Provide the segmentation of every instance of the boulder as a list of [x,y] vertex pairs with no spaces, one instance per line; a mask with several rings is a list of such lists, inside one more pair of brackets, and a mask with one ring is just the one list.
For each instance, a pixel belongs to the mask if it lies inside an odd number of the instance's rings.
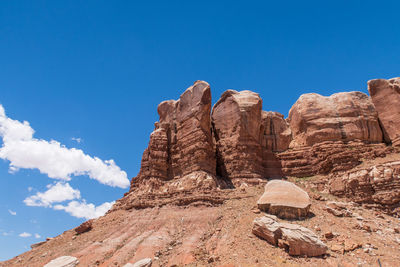
[[260,198],[257,203],[259,209],[268,213],[276,215],[281,218],[290,219],[297,219],[306,217],[308,215],[311,204],[310,198],[306,192],[294,184],[290,182],[281,180],[271,180],[266,184],[264,194]]
[[46,267],[74,267],[78,265],[79,264],[79,260],[77,258],[70,256],[61,256],[51,261],[45,265],[43,266]]
[[293,137],[291,147],[308,146],[325,141],[343,141],[360,140],[366,142],[383,142],[383,136],[378,119],[378,115],[371,100],[366,94],[359,92],[345,92],[334,94],[328,97],[325,97],[315,93],[305,94],[300,97],[290,110],[288,118]]
[[296,224],[284,223],[280,223],[277,221],[275,216],[263,216],[265,217],[256,218],[253,223],[253,227],[252,232],[257,236],[267,241],[273,245],[286,249],[290,255],[296,256],[303,255],[312,257],[313,256],[319,256],[325,254],[327,251],[327,247],[311,230]]
[[92,229],[92,222],[93,222],[92,220],[88,220],[77,227],[76,226],[75,231],[77,234],[81,234],[89,231]]
[[368,81],[368,90],[372,99],[372,101],[377,111],[379,119],[385,135],[385,141],[390,142],[395,146],[400,146],[400,104],[400,78],[394,78],[389,80],[381,79],[377,79]]
[[46,243],[48,241],[40,241],[42,242],[35,243],[29,246],[32,248],[33,249],[42,245]]
[[264,172],[262,158],[262,149],[261,145],[262,131],[261,132],[262,124],[261,116],[262,106],[262,100],[258,94],[250,91],[243,91],[239,92],[232,90],[228,90],[222,94],[222,96],[214,106],[212,112],[212,120],[216,142],[218,174],[223,177],[231,179],[242,178],[263,178]]
[[146,258],[141,260],[140,260],[134,263],[135,264],[129,263],[126,264],[122,267],[150,267],[152,264],[152,259],[150,258]]

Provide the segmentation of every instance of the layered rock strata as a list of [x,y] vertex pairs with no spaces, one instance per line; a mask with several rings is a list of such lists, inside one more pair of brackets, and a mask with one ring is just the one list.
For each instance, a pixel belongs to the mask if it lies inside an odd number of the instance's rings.
[[352,141],[348,142],[338,141],[325,141],[309,147],[303,147],[295,148],[276,154],[276,155],[282,167],[281,169],[283,176],[307,177],[319,174],[325,174],[341,172],[352,169],[361,163],[364,159],[372,159],[380,157],[384,157],[389,154],[394,153],[395,149],[382,143],[378,144],[369,144],[359,141]]
[[203,171],[215,176],[216,164],[214,148],[211,129],[211,121],[210,117],[211,107],[211,95],[210,86],[205,82],[201,81],[197,81],[183,93],[178,101],[171,100],[162,102],[158,107],[159,121],[155,125],[155,130],[151,133],[149,145],[143,154],[141,169],[137,181],[148,178],[157,178],[161,180],[169,180],[189,174],[195,171]]
[[400,78],[394,78],[389,80],[381,79],[377,79],[368,81],[368,90],[378,113],[384,132],[386,141],[391,142],[395,146],[400,146],[400,104]]
[[359,92],[345,92],[331,95],[330,97],[325,97],[315,93],[307,94],[302,95],[293,106],[289,112],[288,118],[293,135],[293,140],[290,147],[308,146],[325,141],[344,141],[359,140],[369,142],[382,142],[383,138],[382,132],[379,123],[377,113],[369,97],[363,93]]
[[329,183],[330,193],[340,197],[346,197],[355,202],[386,210],[390,213],[400,215],[400,161],[388,162],[390,163],[379,164],[363,168],[357,168],[351,171],[344,173],[339,173],[332,176]]

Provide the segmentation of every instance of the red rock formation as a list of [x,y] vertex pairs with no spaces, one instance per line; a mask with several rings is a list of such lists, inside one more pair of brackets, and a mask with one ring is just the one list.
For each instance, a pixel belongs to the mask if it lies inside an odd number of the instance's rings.
[[[376,207],[386,210],[390,213],[395,212],[395,209],[400,207],[400,161],[396,161],[363,168],[357,168],[348,172],[332,175],[329,185],[330,191],[334,196],[347,197],[353,201],[359,203],[369,204]],[[398,210],[399,214],[400,216],[400,210]]]
[[368,89],[376,109],[384,131],[386,141],[391,141],[394,146],[400,146],[400,104],[400,78],[394,78],[389,80],[381,79],[377,79],[368,81]]
[[325,97],[315,93],[302,95],[293,106],[289,113],[289,121],[293,136],[293,141],[290,147],[309,146],[325,141],[345,141],[358,140],[370,142],[382,142],[383,138],[376,111],[369,97],[361,92],[346,92],[334,94],[329,97]]
[[216,142],[218,174],[229,179],[256,178],[264,178],[264,171],[262,159],[262,149],[261,145],[262,131],[262,122],[261,118],[262,105],[262,101],[258,94],[250,91],[243,91],[239,92],[232,90],[224,92],[218,102],[214,105],[212,113],[212,119]]
[[271,112],[262,111],[262,125],[264,126],[264,130],[263,134],[262,143],[263,148],[267,150],[267,151],[280,152],[284,151],[288,149],[291,141],[292,136],[290,128],[283,115],[277,112]]
[[211,94],[209,85],[205,82],[201,81],[197,81],[183,93],[178,101],[171,100],[162,102],[158,107],[158,111],[160,119],[155,125],[155,130],[151,133],[149,145],[143,154],[141,168],[140,172],[137,178],[132,180],[133,186],[143,180],[149,179],[170,180],[176,177],[181,177],[196,171],[203,171],[215,176],[216,164],[214,146],[212,137],[210,113],[211,109]]
[[326,174],[349,170],[360,164],[362,159],[373,159],[379,157],[383,157],[394,152],[394,149],[383,144],[366,144],[360,141],[343,142],[341,141],[328,141],[316,144],[310,147],[301,147],[288,150],[277,154],[276,156],[279,160],[282,166],[282,172],[284,176],[288,176],[305,177],[320,174]]

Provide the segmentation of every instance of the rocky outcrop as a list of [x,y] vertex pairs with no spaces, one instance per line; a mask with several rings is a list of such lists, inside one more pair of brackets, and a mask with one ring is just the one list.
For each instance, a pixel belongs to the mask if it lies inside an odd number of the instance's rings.
[[276,155],[281,165],[281,170],[284,176],[308,177],[313,175],[335,173],[349,170],[360,164],[362,160],[383,157],[396,151],[393,148],[382,143],[380,144],[369,144],[359,141],[352,141],[348,142],[338,141],[326,141],[314,145],[310,147],[301,147],[295,148],[276,154]]
[[368,81],[368,90],[377,111],[382,127],[384,131],[386,141],[390,141],[394,146],[400,146],[400,104],[400,78],[394,78],[389,80],[381,79],[377,79]]
[[270,180],[266,185],[264,194],[260,198],[257,203],[259,209],[278,216],[278,217],[288,219],[298,219],[307,217],[311,204],[310,198],[306,192],[294,184],[290,182],[281,180]]
[[224,92],[218,102],[214,105],[212,113],[212,121],[214,129],[216,143],[218,174],[223,177],[231,179],[254,178],[264,178],[264,172],[262,158],[261,136],[262,122],[261,112],[262,110],[262,101],[258,94],[250,91],[243,91],[239,92],[232,90]]
[[396,161],[387,163],[380,164],[364,168],[355,169],[348,172],[332,175],[329,183],[330,193],[337,196],[346,197],[357,203],[360,203],[386,210],[388,212],[393,214],[396,213],[400,214],[400,161]]
[[89,231],[92,229],[93,220],[88,220],[77,227],[76,226],[75,231],[77,234],[81,234]]
[[325,97],[314,93],[302,95],[293,106],[289,113],[289,121],[293,136],[291,147],[310,146],[325,141],[346,141],[359,140],[369,142],[382,142],[383,138],[382,132],[379,123],[377,113],[369,97],[363,93],[359,92],[346,92],[334,94],[329,97]]
[[159,121],[155,123],[155,130],[151,133],[148,147],[143,153],[141,169],[137,177],[132,180],[130,192],[113,206],[113,210],[118,209],[143,208],[174,203],[182,205],[203,200],[209,204],[219,203],[225,198],[219,190],[246,183],[260,183],[263,179],[290,176],[301,177],[332,173],[349,170],[360,164],[362,159],[373,159],[394,151],[383,143],[383,137],[375,108],[368,96],[359,92],[340,93],[327,97],[316,94],[304,94],[294,105],[290,111],[288,121],[280,113],[262,111],[262,100],[258,94],[250,91],[239,91],[229,90],[224,92],[211,111],[211,94],[210,87],[205,81],[197,81],[183,93],[177,101],[170,100],[160,103],[158,107]]
[[45,265],[43,266],[46,267],[74,267],[79,264],[79,260],[77,258],[69,256],[61,256],[51,261]]
[[274,216],[263,216],[265,217],[256,218],[253,223],[252,233],[265,240],[275,246],[278,246],[287,250],[289,254],[295,256],[304,255],[312,257],[322,255],[327,252],[327,246],[310,230],[297,224],[283,223],[279,223]]
[[215,155],[211,129],[211,121],[210,117],[211,107],[211,94],[210,87],[205,81],[197,81],[183,93],[178,101],[171,100],[162,102],[158,107],[158,111],[160,119],[155,125],[155,129],[151,135],[149,145],[145,151],[142,159],[141,170],[137,178],[133,182],[140,181],[144,179],[153,178],[161,180],[169,180],[189,174],[195,171],[204,171],[215,176],[216,164]]

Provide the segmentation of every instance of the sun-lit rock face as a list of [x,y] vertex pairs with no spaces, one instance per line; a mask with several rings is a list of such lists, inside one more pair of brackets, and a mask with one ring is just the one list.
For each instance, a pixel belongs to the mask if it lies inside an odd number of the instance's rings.
[[210,113],[211,111],[211,96],[210,87],[207,82],[200,81],[196,81],[193,86],[189,87],[180,97],[177,101],[172,100],[164,101],[158,105],[159,121],[155,125],[155,130],[151,133],[149,145],[143,154],[141,170],[138,176],[139,180],[149,178],[157,178],[161,180],[168,180],[189,174],[196,171],[204,171],[215,176],[216,164],[213,139],[212,138]]
[[289,113],[289,118],[290,126],[293,136],[291,147],[308,146],[325,141],[345,141],[358,140],[370,142],[382,142],[383,136],[378,119],[378,115],[369,97],[363,93],[359,92],[345,92],[331,95],[330,97],[325,97],[314,93],[302,95],[293,106]]
[[259,95],[250,91],[243,91],[239,92],[232,90],[224,92],[218,102],[214,105],[212,113],[212,121],[215,135],[218,165],[218,173],[222,176],[232,179],[239,178],[263,178],[262,153],[261,141],[262,135],[262,118],[261,114],[262,108],[262,101]]
[[385,137],[385,141],[391,142],[395,146],[400,146],[400,102],[400,78],[394,78],[389,80],[381,79],[377,79],[368,81],[368,89],[376,109],[384,131]]

